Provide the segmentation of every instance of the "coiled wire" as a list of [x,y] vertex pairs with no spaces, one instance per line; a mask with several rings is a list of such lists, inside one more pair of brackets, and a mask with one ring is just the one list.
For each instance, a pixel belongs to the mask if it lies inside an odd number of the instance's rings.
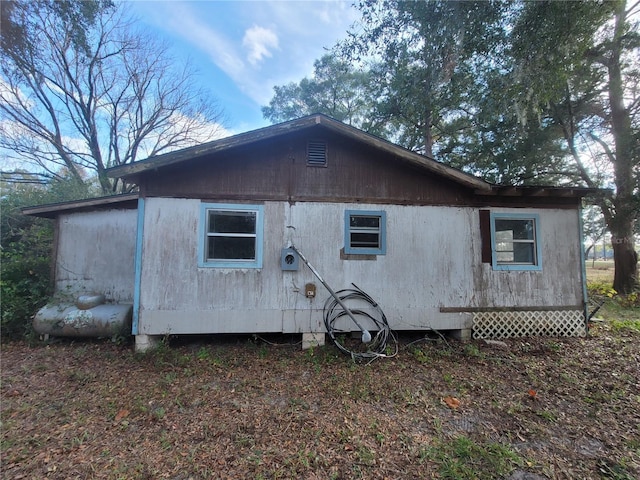
[[351,330],[340,330],[336,328],[336,322],[343,317],[348,315],[335,298],[330,296],[324,304],[324,321],[326,329],[332,341],[340,351],[352,357],[353,360],[372,360],[382,357],[394,357],[398,351],[397,337],[390,327],[383,311],[377,302],[365,292],[352,283],[353,289],[344,289],[335,293],[344,303],[357,301],[361,304],[365,302],[374,308],[371,312],[355,308],[350,310],[353,315],[366,317],[374,324],[377,332],[369,343],[357,342],[350,341]]

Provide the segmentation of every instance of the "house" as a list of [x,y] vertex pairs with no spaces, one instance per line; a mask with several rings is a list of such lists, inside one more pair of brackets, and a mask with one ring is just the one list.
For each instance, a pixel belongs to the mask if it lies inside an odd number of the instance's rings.
[[497,186],[318,114],[112,168],[108,174],[139,186],[138,194],[28,208],[26,214],[56,218],[55,291],[104,293],[108,302],[132,304],[132,332],[141,351],[165,334],[252,333],[275,332],[302,333],[305,341],[324,342],[323,308],[329,294],[311,270],[287,247],[296,247],[335,290],[356,284],[381,306],[393,330],[435,330],[457,332],[463,338],[503,337],[542,334],[583,336],[586,332],[586,289],[581,232],[581,198],[592,191],[578,188]]

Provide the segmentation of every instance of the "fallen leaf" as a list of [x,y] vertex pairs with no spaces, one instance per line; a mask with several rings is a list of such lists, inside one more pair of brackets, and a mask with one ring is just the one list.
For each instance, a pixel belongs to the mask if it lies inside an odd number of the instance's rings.
[[459,408],[461,401],[458,399],[454,397],[448,396],[443,398],[444,403],[449,407],[453,409],[455,409]]
[[127,417],[130,413],[130,411],[126,409],[121,409],[117,414],[115,417],[115,421],[118,422]]

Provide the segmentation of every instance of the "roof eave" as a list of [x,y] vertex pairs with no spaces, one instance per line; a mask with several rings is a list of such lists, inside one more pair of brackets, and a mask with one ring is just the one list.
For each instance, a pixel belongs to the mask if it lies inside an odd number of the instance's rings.
[[612,193],[610,189],[605,189],[582,187],[567,187],[545,186],[515,186],[491,185],[490,191],[477,189],[474,193],[478,195],[488,196],[509,197],[552,197],[581,198],[593,195],[604,195]]
[[89,210],[95,209],[121,206],[134,202],[139,198],[136,192],[131,194],[125,194],[71,201],[55,203],[22,208],[21,210],[24,215],[33,216],[44,218],[54,218],[62,213],[74,211]]

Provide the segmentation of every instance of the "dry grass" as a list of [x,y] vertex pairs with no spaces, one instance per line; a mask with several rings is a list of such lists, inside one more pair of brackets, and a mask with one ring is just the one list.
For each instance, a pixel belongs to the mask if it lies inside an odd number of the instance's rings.
[[607,323],[596,326],[588,339],[512,339],[497,347],[478,341],[464,344],[405,337],[398,357],[358,366],[329,346],[304,352],[297,345],[273,346],[250,338],[238,343],[205,342],[167,347],[146,355],[134,354],[130,346],[117,346],[107,342],[62,342],[50,345],[9,344],[2,350],[2,463],[0,472],[2,479],[116,479],[303,478],[307,479],[462,478],[524,478],[524,471],[545,478],[640,478],[640,331],[622,326],[615,328]]
[[614,265],[613,261],[596,261],[595,263],[590,260],[585,263],[586,268],[587,282],[602,282],[612,284],[614,277]]

